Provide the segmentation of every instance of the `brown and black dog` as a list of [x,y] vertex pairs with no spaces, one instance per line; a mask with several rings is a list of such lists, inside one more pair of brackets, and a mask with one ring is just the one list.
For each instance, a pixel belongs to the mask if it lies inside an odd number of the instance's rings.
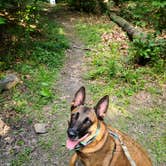
[[85,88],[81,87],[76,93],[73,101],[71,107],[71,117],[68,128],[67,133],[68,136],[67,141],[67,148],[69,149],[76,150],[70,161],[69,166],[76,166],[77,160],[81,161],[84,166],[152,166],[151,160],[141,146],[128,136],[118,130],[106,125],[103,120],[104,117],[108,108],[109,102],[109,97],[105,96],[100,100],[94,108],[90,108],[84,104],[85,98]]

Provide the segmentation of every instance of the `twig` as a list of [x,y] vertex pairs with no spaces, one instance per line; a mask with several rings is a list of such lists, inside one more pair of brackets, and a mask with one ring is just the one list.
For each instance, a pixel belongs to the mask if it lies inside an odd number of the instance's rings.
[[85,50],[97,52],[98,51],[90,48],[87,48],[83,47],[85,48],[74,45],[72,45],[72,48],[80,49]]

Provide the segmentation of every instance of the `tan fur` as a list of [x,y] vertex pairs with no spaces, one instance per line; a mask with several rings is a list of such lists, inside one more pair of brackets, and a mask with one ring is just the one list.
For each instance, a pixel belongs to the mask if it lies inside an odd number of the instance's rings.
[[[141,146],[128,136],[117,130],[111,127],[107,127],[105,123],[103,121],[99,121],[96,117],[94,125],[89,129],[94,131],[95,132],[97,127],[97,123],[100,123],[100,132],[94,141],[88,145],[76,152],[71,158],[69,166],[75,166],[77,160],[81,160],[84,165],[87,166],[130,166],[130,164],[128,160],[123,151],[119,141],[114,139],[113,137],[109,135],[108,130],[108,128],[112,131],[118,134],[121,139],[127,147],[130,154],[132,158],[135,162],[137,166],[152,166],[150,159],[145,151],[146,150],[143,150]],[[116,145],[116,149],[113,153],[115,147]]]
[[[109,96],[107,95],[100,99],[96,106],[93,108],[91,108],[84,106],[85,94],[85,88],[81,87],[76,93],[73,102],[71,106],[71,110],[73,115],[79,115],[75,120],[74,127],[77,127],[81,125],[86,125],[85,119],[88,118],[92,124],[85,129],[87,137],[83,138],[84,144],[93,138],[95,139],[90,143],[75,152],[70,161],[69,166],[76,166],[77,160],[81,161],[85,166],[131,166],[129,159],[127,158],[123,149],[122,150],[121,140],[127,148],[132,160],[134,160],[137,166],[152,166],[151,161],[144,149],[137,143],[127,135],[123,133],[118,130],[106,125],[103,120],[105,115],[108,108],[109,100]],[[110,135],[109,131],[111,131],[117,135],[118,135],[119,139],[114,137],[115,136]],[[71,117],[71,122],[73,122],[72,119]],[[67,134],[70,136],[70,133]],[[77,128],[77,130],[79,129],[81,128]]]

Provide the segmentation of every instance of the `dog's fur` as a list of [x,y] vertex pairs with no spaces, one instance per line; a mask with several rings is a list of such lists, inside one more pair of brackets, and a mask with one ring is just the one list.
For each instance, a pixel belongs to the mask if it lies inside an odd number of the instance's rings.
[[131,165],[122,148],[122,146],[119,140],[110,135],[108,131],[111,130],[114,134],[115,132],[124,143],[127,148],[130,155],[135,162],[137,166],[153,166],[150,159],[145,151],[141,146],[128,136],[118,130],[106,125],[103,120],[107,110],[109,103],[109,97],[105,96],[100,100],[94,108],[90,108],[84,105],[85,97],[85,88],[81,87],[76,93],[73,101],[71,107],[71,118],[69,122],[68,132],[68,141],[67,145],[70,150],[72,146],[76,146],[76,141],[78,145],[80,141],[84,141],[85,142],[94,136],[98,127],[98,124],[100,124],[99,132],[95,138],[92,142],[76,151],[72,157],[69,166],[75,166],[78,159],[86,166],[131,166]]

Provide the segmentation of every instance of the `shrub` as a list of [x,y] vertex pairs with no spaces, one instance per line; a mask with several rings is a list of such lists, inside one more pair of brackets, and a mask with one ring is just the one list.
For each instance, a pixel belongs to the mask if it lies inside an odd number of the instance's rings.
[[72,7],[74,7],[74,9],[81,11],[96,13],[101,13],[105,11],[106,9],[106,5],[103,0],[91,0],[87,1],[81,0],[68,0],[69,5]]
[[139,26],[144,26],[149,25],[153,27],[156,30],[160,32],[161,32],[165,29],[166,17],[165,18],[166,12],[165,8],[166,6],[166,2],[165,2],[162,0],[134,0],[128,1],[124,0],[120,0],[119,2],[122,6],[121,8],[120,15],[130,21]]
[[160,58],[165,59],[164,50],[165,52],[165,41],[161,40],[156,40],[153,35],[148,35],[146,39],[144,40],[143,40],[140,38],[136,38],[131,44],[131,48],[130,53],[131,53],[134,60],[134,61],[140,65],[147,65],[145,64],[150,63],[153,64],[158,62]]

